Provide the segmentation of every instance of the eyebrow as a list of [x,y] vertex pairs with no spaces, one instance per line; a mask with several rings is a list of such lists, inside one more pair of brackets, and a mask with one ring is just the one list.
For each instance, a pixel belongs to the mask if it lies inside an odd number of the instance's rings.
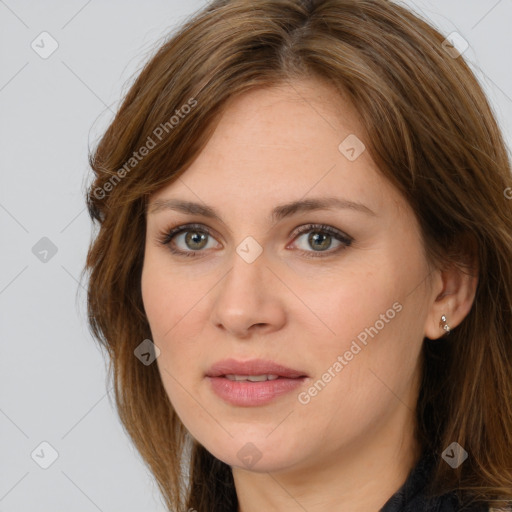
[[[335,208],[340,209],[347,209],[367,214],[372,216],[376,216],[375,212],[363,204],[336,197],[321,197],[294,201],[284,204],[276,206],[271,213],[272,222],[277,222],[298,213],[317,210],[327,210]],[[176,199],[163,199],[153,201],[150,205],[149,213],[152,214],[167,210],[173,210],[188,214],[195,214],[216,220],[223,223],[220,213],[214,208],[204,204]]]

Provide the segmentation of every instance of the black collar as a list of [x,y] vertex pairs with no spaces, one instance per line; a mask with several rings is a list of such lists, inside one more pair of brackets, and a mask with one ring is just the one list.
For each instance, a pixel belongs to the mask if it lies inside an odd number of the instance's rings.
[[416,466],[412,469],[402,487],[392,496],[388,500],[379,512],[478,512],[488,512],[489,508],[487,506],[480,504],[467,505],[464,509],[455,492],[452,492],[439,496],[432,497],[428,495],[427,486],[429,482],[431,473],[435,463],[435,458],[431,455],[427,454],[423,454]]

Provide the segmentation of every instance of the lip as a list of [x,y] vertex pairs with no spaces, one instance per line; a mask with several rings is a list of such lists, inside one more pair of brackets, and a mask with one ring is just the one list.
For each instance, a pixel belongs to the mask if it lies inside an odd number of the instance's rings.
[[217,377],[231,374],[242,375],[250,375],[273,374],[286,378],[308,377],[306,373],[300,370],[292,369],[280,364],[278,364],[270,360],[258,359],[254,359],[246,361],[240,361],[233,359],[227,359],[216,362],[206,373],[206,377]]
[[[226,402],[232,405],[250,407],[264,405],[302,385],[308,376],[305,372],[287,367],[269,360],[257,359],[245,361],[239,361],[232,359],[227,359],[215,363],[206,373],[205,378],[209,382],[214,393]],[[257,382],[228,380],[225,375],[257,375],[268,374],[277,375],[278,379]]]

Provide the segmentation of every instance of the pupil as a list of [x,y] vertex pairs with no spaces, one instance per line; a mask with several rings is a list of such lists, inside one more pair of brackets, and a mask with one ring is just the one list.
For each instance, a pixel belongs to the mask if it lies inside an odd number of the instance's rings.
[[[320,234],[321,233],[310,234],[309,240],[312,245],[315,245],[320,248],[328,248],[330,244],[331,243],[329,243],[322,245],[322,241],[323,242],[330,238],[330,235]],[[320,240],[320,244],[316,243]]]
[[201,247],[205,245],[203,243],[201,246],[201,242],[204,242],[206,238],[206,234],[202,233],[193,233],[189,232],[186,236],[186,241],[188,245],[191,241],[192,244],[199,244]]

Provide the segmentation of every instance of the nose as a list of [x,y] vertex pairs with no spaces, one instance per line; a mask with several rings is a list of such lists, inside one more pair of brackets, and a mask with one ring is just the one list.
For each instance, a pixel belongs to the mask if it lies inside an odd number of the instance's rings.
[[234,254],[232,267],[215,288],[216,294],[213,299],[213,306],[211,319],[216,328],[221,329],[235,337],[243,339],[249,338],[255,333],[259,334],[270,333],[280,329],[286,324],[286,310],[284,301],[285,287],[268,266],[268,263],[263,253],[254,261],[249,263],[237,254]]

